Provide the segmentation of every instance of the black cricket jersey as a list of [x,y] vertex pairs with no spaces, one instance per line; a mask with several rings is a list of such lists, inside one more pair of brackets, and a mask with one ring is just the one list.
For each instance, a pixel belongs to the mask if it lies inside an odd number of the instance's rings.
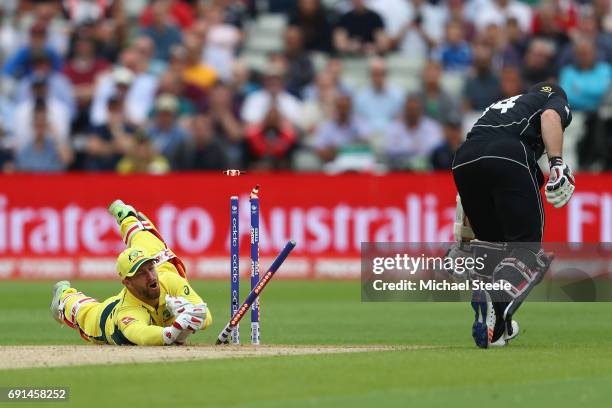
[[468,140],[475,136],[484,137],[513,138],[521,141],[535,151],[536,157],[540,157],[544,151],[544,145],[541,134],[540,116],[545,110],[554,109],[560,116],[563,130],[570,124],[572,117],[569,105],[563,97],[552,91],[538,90],[540,91],[522,94],[494,103],[487,108],[467,135]]

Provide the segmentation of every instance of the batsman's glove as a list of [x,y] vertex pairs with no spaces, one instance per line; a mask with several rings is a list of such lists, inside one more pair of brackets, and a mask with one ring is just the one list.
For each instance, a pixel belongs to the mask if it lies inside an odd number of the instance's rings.
[[562,157],[552,157],[549,159],[550,167],[550,172],[548,180],[545,187],[545,193],[547,201],[557,208],[563,207],[570,199],[575,189],[575,181],[570,169],[563,161]]

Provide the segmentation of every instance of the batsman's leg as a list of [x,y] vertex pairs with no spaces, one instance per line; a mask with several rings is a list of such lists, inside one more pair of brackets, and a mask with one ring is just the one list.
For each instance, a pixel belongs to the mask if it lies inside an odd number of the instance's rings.
[[493,273],[493,281],[497,283],[503,283],[510,287],[508,290],[500,291],[496,294],[496,298],[501,300],[505,305],[502,312],[505,319],[510,320],[535,286],[542,280],[552,261],[552,256],[539,249],[539,244],[532,244],[532,247],[518,246],[513,246],[507,257],[503,259],[496,267]]
[[475,313],[475,317],[472,329],[472,336],[477,346],[481,348],[498,347],[504,346],[511,340],[517,337],[519,333],[519,327],[518,322],[511,319],[504,318],[504,311],[508,304],[507,302],[493,302],[489,293],[484,290],[475,290],[472,294],[472,300],[471,305]]

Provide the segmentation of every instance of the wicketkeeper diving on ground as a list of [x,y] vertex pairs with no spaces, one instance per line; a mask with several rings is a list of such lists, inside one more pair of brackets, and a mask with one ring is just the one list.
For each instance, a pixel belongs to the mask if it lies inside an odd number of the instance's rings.
[[109,210],[120,226],[121,236],[127,247],[117,258],[117,272],[124,287],[119,294],[100,302],[71,287],[68,281],[55,283],[51,305],[52,316],[61,324],[65,324],[77,330],[84,340],[97,344],[126,345],[182,345],[193,332],[209,327],[212,322],[212,316],[206,304],[187,282],[185,268],[181,261],[167,246],[153,224],[141,213],[118,199],[110,205]]

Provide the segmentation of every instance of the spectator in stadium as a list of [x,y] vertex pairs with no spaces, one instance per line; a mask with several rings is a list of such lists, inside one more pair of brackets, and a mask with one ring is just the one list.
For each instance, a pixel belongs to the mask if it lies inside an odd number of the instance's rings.
[[167,65],[166,70],[183,78],[183,74],[187,65],[187,49],[181,44],[172,47],[170,51],[168,64]]
[[93,21],[109,18],[116,18],[119,11],[123,9],[120,1],[101,1],[79,0],[70,0],[68,1],[62,1],[63,10],[72,25],[77,26]]
[[234,0],[209,0],[208,2],[202,1],[196,1],[197,15],[201,16],[205,15],[210,7],[218,8],[224,10],[224,23],[232,25],[241,30],[243,29],[246,18],[248,17],[249,7],[253,8],[255,6],[252,1]]
[[109,61],[113,62],[117,61],[120,56],[123,46],[128,42],[128,29],[127,24],[123,24],[112,19],[96,21],[93,28],[93,32],[97,47],[97,55]]
[[297,131],[291,123],[283,117],[282,113],[277,105],[271,104],[267,113],[261,123],[253,124],[246,128],[246,139],[248,146],[248,157],[247,161],[250,169],[257,170],[286,169],[290,168],[290,160],[292,151],[298,139]]
[[598,114],[598,118],[600,126],[598,136],[604,144],[603,149],[605,151],[604,166],[607,171],[612,171],[612,86],[610,86],[602,101]]
[[389,37],[389,48],[395,50],[408,57],[423,59],[428,58],[430,50],[435,48],[443,39],[446,16],[445,10],[441,7],[425,0],[371,0],[367,3],[383,17],[386,31]]
[[134,135],[136,128],[129,124],[125,115],[124,107],[123,107],[125,95],[117,95],[112,97],[107,101],[108,119],[106,123],[92,128],[88,137],[85,152],[84,169],[90,171],[111,171],[115,169],[121,157],[130,152],[134,147]]
[[495,24],[499,26],[504,26],[508,18],[515,18],[518,22],[519,26],[523,32],[530,33],[532,26],[532,11],[530,7],[522,2],[517,0],[493,0],[484,3],[484,7],[478,11],[477,17],[473,18],[478,30],[481,31],[490,24]]
[[595,40],[596,48],[598,55],[598,59],[602,60],[612,65],[612,3],[610,3],[610,11],[608,15],[609,23],[607,29],[599,29],[596,18],[598,17],[594,14],[585,13],[583,20],[585,22],[581,27],[581,34],[586,37]]
[[150,138],[143,132],[136,132],[134,140],[134,147],[118,162],[116,171],[120,174],[132,174],[136,173],[153,174],[164,174],[170,171],[170,165],[164,157],[157,152]]
[[[597,55],[597,60],[606,62],[612,65],[612,32],[600,31],[598,25],[598,17],[591,12],[585,12],[580,16],[578,30],[579,34],[574,37],[586,40],[594,41]],[[557,66],[563,66],[577,63],[574,53],[574,45],[570,43],[566,45],[557,58]]]
[[465,39],[462,25],[458,22],[450,21],[446,27],[446,37],[444,42],[434,51],[435,59],[439,60],[444,70],[451,71],[465,71],[470,67],[472,60],[472,51],[469,43]]
[[570,34],[577,25],[577,17],[575,9],[573,15],[563,15],[559,1],[544,1],[536,9],[536,13],[534,17],[533,26],[533,35],[539,38],[547,40],[554,45],[554,52],[558,54],[570,40]]
[[537,39],[533,39],[529,44],[522,67],[522,75],[526,88],[528,88],[537,83],[547,81],[555,80],[557,74],[554,62],[554,53],[553,46],[545,40]]
[[15,166],[18,171],[31,172],[57,172],[62,171],[70,164],[73,159],[73,154],[68,144],[58,135],[50,124],[47,119],[47,108],[44,99],[38,99],[34,107],[32,121],[33,135],[32,140],[16,150],[15,159]]
[[599,31],[603,31],[612,32],[612,6],[609,0],[592,0],[592,6],[593,14],[597,19],[597,24]]
[[314,140],[314,146],[321,160],[327,162],[334,160],[341,150],[348,147],[356,145],[367,145],[369,141],[369,137],[370,133],[366,123],[361,119],[354,115],[351,96],[344,94],[340,94],[336,99],[333,117],[329,120],[322,123],[319,127]]
[[232,67],[232,80],[229,84],[235,99],[241,106],[245,100],[246,97],[260,90],[261,88],[260,84],[253,77],[249,68],[243,60],[235,60]]
[[364,54],[369,55],[386,52],[388,45],[388,40],[384,30],[384,24],[382,19],[379,14],[367,8],[365,0],[352,0],[352,9],[340,17],[338,22],[334,30],[333,37],[334,46],[337,52],[345,54]]
[[[158,94],[166,94],[175,97],[178,103],[178,107],[176,113],[179,122],[183,127],[187,127],[190,120],[196,113],[196,107],[190,98],[185,95],[183,82],[179,75],[172,71],[168,70],[159,77],[159,81]],[[152,118],[156,115],[156,108],[154,107],[151,113]],[[197,108],[203,108],[208,105],[203,104]]]
[[500,90],[501,92],[500,99],[506,99],[511,97],[517,95],[524,93],[525,91],[522,81],[519,68],[514,66],[507,66],[502,69],[500,73]]
[[170,2],[166,1],[156,1],[151,6],[151,19],[150,24],[146,25],[142,30],[142,35],[149,37],[155,43],[155,50],[153,58],[163,61],[168,61],[171,47],[181,43],[182,39],[182,35],[180,30],[173,22],[172,16],[170,13]]
[[576,64],[563,67],[560,77],[560,84],[566,91],[570,105],[574,111],[582,111],[585,115],[585,131],[583,139],[579,142],[578,149],[579,159],[581,165],[591,164],[597,160],[604,159],[601,155],[605,152],[600,148],[602,145],[597,127],[598,119],[597,112],[604,96],[610,87],[612,72],[610,65],[605,62],[597,62],[595,46],[591,40],[579,39],[575,42],[574,49]]
[[332,119],[337,97],[341,92],[336,88],[332,74],[327,71],[322,70],[317,76],[312,92],[313,96],[306,100],[303,105],[303,121],[306,137],[305,144],[310,144],[311,140],[320,124]]
[[535,7],[532,25],[532,32],[535,36],[548,35],[552,33],[562,33],[566,36],[572,36],[578,25],[578,21],[579,11],[578,7],[573,0],[548,0],[541,3]]
[[521,56],[510,42],[507,33],[508,25],[518,25],[517,20],[510,18],[505,26],[499,26],[495,24],[488,24],[478,36],[476,41],[476,45],[481,45],[489,48],[492,54],[491,61],[493,71],[498,72],[505,66],[510,65],[520,65],[522,62]]
[[448,18],[447,22],[455,22],[461,24],[465,37],[468,42],[472,42],[476,36],[476,29],[474,24],[466,18],[465,0],[447,0]]
[[[205,12],[196,20],[188,31],[189,33],[199,40],[199,43],[204,46],[206,43],[209,31],[210,25],[208,20],[210,17],[211,7],[204,7]],[[203,52],[202,57],[205,57]],[[202,50],[204,53],[204,49]]]
[[444,141],[434,149],[431,155],[431,168],[434,170],[451,170],[453,159],[456,151],[464,140],[463,137],[462,122],[460,116],[448,116],[443,123],[443,133]]
[[0,5],[0,61],[6,61],[11,56],[15,54],[20,47],[19,32],[16,18],[11,18],[11,12],[6,9],[4,5]]
[[287,91],[301,99],[304,88],[313,82],[315,74],[314,66],[309,54],[303,49],[303,39],[301,31],[295,27],[288,27],[284,34],[284,50],[282,54],[275,54],[276,58],[271,59],[284,67],[286,73],[285,80]]
[[[60,2],[55,0],[38,0],[29,2],[31,14],[22,20],[27,27],[29,23],[39,23],[46,27],[46,44],[62,56],[65,56],[68,52],[71,26],[63,14]],[[24,43],[29,40],[24,38]]]
[[482,111],[498,99],[500,92],[500,84],[499,79],[492,68],[492,52],[490,48],[482,45],[477,45],[474,49],[474,56],[473,67],[466,80],[463,94],[464,96],[464,109],[467,111]]
[[184,56],[185,66],[182,76],[186,83],[198,87],[204,91],[208,90],[218,79],[218,75],[214,68],[202,61],[202,54],[205,44],[205,38],[195,32],[189,32],[185,34],[183,43],[186,52]]
[[121,52],[119,64],[112,72],[102,77],[96,87],[90,114],[90,123],[95,126],[106,122],[106,106],[107,100],[118,92],[126,92],[125,107],[128,119],[132,124],[140,126],[144,124],[153,106],[158,85],[158,79],[148,72],[149,61],[145,60],[141,55],[131,48],[127,48]]
[[144,64],[141,64],[147,68],[145,72],[156,77],[162,74],[167,69],[167,60],[162,60],[155,57],[156,51],[156,45],[151,38],[143,35],[141,35],[133,39],[130,48],[140,57]]
[[22,148],[32,142],[34,135],[33,124],[35,109],[38,106],[41,110],[43,106],[46,110],[49,127],[53,129],[53,135],[64,143],[69,145],[71,115],[68,107],[61,101],[49,94],[47,82],[47,78],[43,77],[33,77],[31,84],[31,96],[16,105],[14,113],[13,128],[13,143],[18,148]]
[[225,151],[225,160],[230,166],[230,168],[242,168],[244,153],[244,129],[239,117],[239,107],[234,101],[231,88],[224,83],[218,82],[210,91],[208,114],[205,122],[210,122],[215,141],[223,147]]
[[428,169],[430,156],[434,149],[443,142],[442,129],[438,123],[424,115],[423,103],[420,97],[416,95],[409,95],[405,101],[401,117],[393,123],[385,133],[383,147],[386,160],[391,169]]
[[73,88],[69,80],[60,72],[53,70],[48,55],[43,52],[38,51],[34,51],[31,56],[32,66],[31,74],[24,77],[20,80],[17,86],[16,95],[15,99],[17,103],[32,98],[32,84],[35,79],[45,80],[47,97],[52,98],[64,104],[69,111],[72,119],[76,111],[76,105],[73,92]]
[[[322,71],[330,75],[331,81],[337,92],[348,94],[353,94],[353,89],[343,80],[343,66],[342,59],[335,56],[330,56],[327,61]],[[316,82],[309,85],[304,89],[303,96],[304,100],[310,100],[318,98],[318,87]]]
[[[514,62],[514,65],[520,65],[522,62],[527,50],[529,43],[529,36],[521,30],[517,20],[513,18],[507,20],[505,28],[505,34],[507,42],[507,47],[518,60]],[[504,61],[504,64],[510,64],[510,61]]]
[[460,115],[461,110],[460,103],[457,99],[444,90],[441,85],[442,67],[437,61],[429,60],[425,66],[422,72],[423,83],[422,87],[421,98],[423,102],[425,114],[431,118],[439,122],[443,122],[447,116],[451,115],[456,116]]
[[369,61],[370,84],[365,88],[356,93],[355,100],[355,109],[357,116],[364,120],[373,132],[383,132],[401,109],[404,97],[402,90],[391,84],[387,84],[387,67],[385,61],[380,58],[374,58]]
[[[106,123],[108,119],[107,113],[108,101],[115,96],[123,101],[126,99],[134,80],[134,73],[130,70],[124,67],[117,67],[109,73],[104,75],[100,78],[94,91],[92,103],[90,111],[90,124],[93,126],[98,126]],[[125,111],[127,120],[131,122],[128,112],[129,108],[126,101],[121,105]]]
[[10,146],[10,144],[7,138],[7,134],[0,124],[0,172],[8,173],[13,171],[14,169],[13,152]]
[[194,17],[194,11],[192,7],[188,2],[181,0],[152,0],[148,6],[143,11],[140,17],[140,24],[144,27],[148,27],[154,24],[156,11],[157,7],[164,10],[169,17],[171,23],[177,26],[182,30],[189,29],[193,23]]
[[243,34],[238,27],[226,22],[225,11],[222,7],[208,7],[205,15],[205,19],[197,22],[196,25],[200,31],[204,29],[205,44],[203,52],[203,61],[215,69],[221,79],[225,81],[231,80],[231,73],[236,54],[241,45],[243,38]]
[[35,56],[46,55],[49,60],[54,71],[60,71],[63,65],[63,61],[58,51],[47,45],[47,26],[41,22],[34,23],[30,30],[30,38],[29,42],[6,60],[3,69],[3,74],[14,78],[19,79],[32,74]]
[[182,168],[188,170],[220,170],[229,168],[225,149],[216,136],[213,127],[213,123],[209,115],[199,114],[194,119],[192,123],[192,137],[189,142],[189,146],[186,152]]
[[[7,137],[12,134],[13,124],[11,123],[14,118],[15,104],[10,94],[7,89],[7,86],[0,86],[0,141],[2,137]],[[0,77],[0,85],[3,81]]]
[[168,161],[173,169],[182,169],[186,152],[188,141],[190,136],[179,124],[177,120],[177,113],[179,106],[177,98],[169,94],[162,94],[157,97],[155,104],[155,108],[156,114],[153,119],[153,123],[147,130],[147,135],[151,140],[157,152],[161,153]]
[[76,132],[80,132],[89,128],[89,113],[96,83],[101,75],[110,69],[110,64],[104,59],[96,57],[95,50],[95,43],[92,38],[84,37],[77,37],[74,43],[72,55],[68,60],[64,67],[63,73],[72,84],[76,101],[76,112],[73,129]]
[[184,73],[187,62],[187,50],[183,45],[178,45],[173,47],[170,53],[170,60],[166,70],[160,78],[165,80],[166,91],[173,94],[181,99],[186,98],[190,101],[196,111],[203,111],[207,109],[208,101],[206,90],[198,86],[185,81]]
[[275,105],[284,119],[288,120],[293,126],[300,127],[302,122],[301,114],[302,110],[300,101],[285,90],[284,81],[284,72],[283,67],[277,64],[269,64],[264,74],[264,88],[247,96],[242,106],[241,115],[242,120],[248,124],[255,124],[262,123],[270,110],[271,105]]
[[308,51],[312,51],[331,52],[332,27],[329,20],[329,11],[325,10],[320,0],[298,0],[295,9],[290,16],[288,23],[290,27],[295,27],[300,29],[304,38],[304,48]]

